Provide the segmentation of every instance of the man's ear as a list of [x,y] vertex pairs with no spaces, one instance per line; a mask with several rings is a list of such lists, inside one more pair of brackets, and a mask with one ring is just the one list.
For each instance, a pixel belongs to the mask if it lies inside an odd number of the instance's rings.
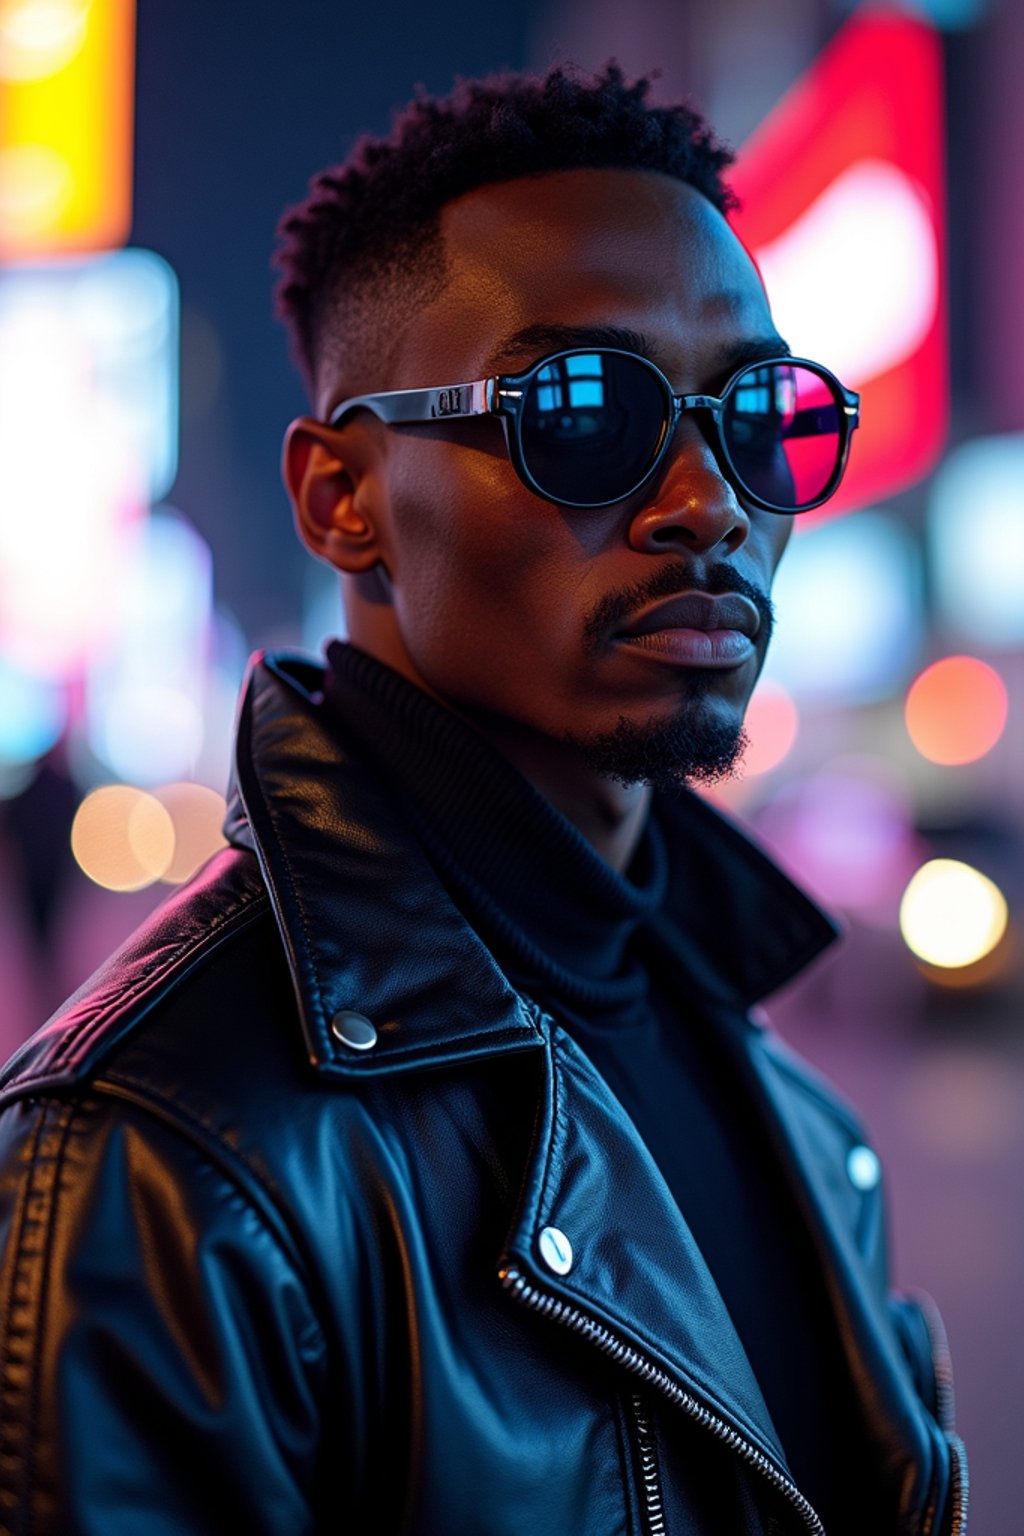
[[383,560],[377,532],[362,506],[366,498],[359,495],[363,467],[355,450],[343,460],[339,450],[339,434],[310,416],[293,419],[285,434],[282,452],[281,474],[293,506],[297,531],[304,544],[313,554],[346,573],[366,572]]

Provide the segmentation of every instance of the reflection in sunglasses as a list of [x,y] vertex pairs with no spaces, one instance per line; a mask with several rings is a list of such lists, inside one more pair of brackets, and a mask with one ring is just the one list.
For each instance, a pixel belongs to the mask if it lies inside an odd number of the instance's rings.
[[550,413],[565,409],[602,408],[605,403],[605,391],[603,375],[603,360],[599,354],[580,354],[560,359],[545,366],[537,373],[536,408],[539,413]]

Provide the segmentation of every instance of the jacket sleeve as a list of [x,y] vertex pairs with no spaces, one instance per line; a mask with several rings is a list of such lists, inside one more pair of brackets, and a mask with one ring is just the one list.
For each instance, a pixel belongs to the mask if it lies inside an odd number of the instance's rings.
[[131,1105],[101,1096],[14,1102],[0,1116],[0,1533],[4,1536],[194,1536],[231,1531],[299,1535],[315,1530],[314,1499],[326,1355],[322,1335],[287,1247],[235,1181],[184,1135]]

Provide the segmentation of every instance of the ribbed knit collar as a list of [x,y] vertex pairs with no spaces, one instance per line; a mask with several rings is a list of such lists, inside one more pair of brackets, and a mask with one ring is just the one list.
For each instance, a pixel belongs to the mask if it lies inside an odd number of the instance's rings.
[[[324,695],[325,667],[305,656],[259,653],[253,657],[240,704],[236,751],[224,827],[229,844],[256,850],[295,956],[295,976],[314,1060],[325,1047],[324,998],[359,996],[369,1009],[395,1006],[389,999],[415,959],[420,975],[442,956],[431,957],[430,926],[402,924],[402,914],[427,898],[422,841],[411,838],[405,857],[400,850],[402,796],[387,791],[388,807],[381,806],[374,779],[386,789],[386,772]],[[735,823],[694,792],[682,786],[675,794],[655,794],[652,810],[667,853],[668,889],[663,906],[636,938],[664,970],[677,996],[698,999],[733,1016],[747,1011],[797,975],[838,937],[837,925]],[[393,895],[362,878],[361,841],[376,839],[368,853],[392,860]],[[494,981],[494,950],[487,966],[473,968],[468,958],[482,947],[463,932],[473,985],[486,988]],[[377,969],[391,945],[403,957],[385,996]],[[438,931],[451,934],[456,908],[438,903]],[[418,1027],[422,1045],[437,1033],[424,1003]],[[357,689],[347,713],[363,713]],[[458,1014],[451,1017],[452,1041],[458,1037]]]
[[352,645],[334,641],[328,648],[324,696],[346,733],[384,776],[456,900],[514,975],[534,981],[546,1000],[595,1024],[634,1023],[646,993],[646,971],[630,951],[631,938],[661,909],[667,889],[668,863],[664,839],[656,821],[650,817],[628,871],[620,875],[560,812],[481,734],[400,674]]

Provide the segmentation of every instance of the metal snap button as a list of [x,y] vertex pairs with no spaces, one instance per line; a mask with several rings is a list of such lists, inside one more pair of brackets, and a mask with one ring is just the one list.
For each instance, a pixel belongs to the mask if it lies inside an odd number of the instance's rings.
[[851,1182],[855,1188],[864,1191],[874,1188],[879,1182],[881,1174],[881,1165],[877,1154],[870,1148],[864,1145],[857,1145],[849,1151],[846,1162],[847,1172]]
[[573,1262],[572,1244],[562,1231],[554,1227],[544,1227],[539,1235],[538,1244],[541,1257],[547,1266],[558,1275],[565,1275],[570,1271]]
[[334,1015],[331,1022],[331,1029],[336,1038],[349,1048],[360,1051],[370,1050],[377,1042],[378,1036],[375,1027],[369,1019],[357,1012],[342,1010]]

